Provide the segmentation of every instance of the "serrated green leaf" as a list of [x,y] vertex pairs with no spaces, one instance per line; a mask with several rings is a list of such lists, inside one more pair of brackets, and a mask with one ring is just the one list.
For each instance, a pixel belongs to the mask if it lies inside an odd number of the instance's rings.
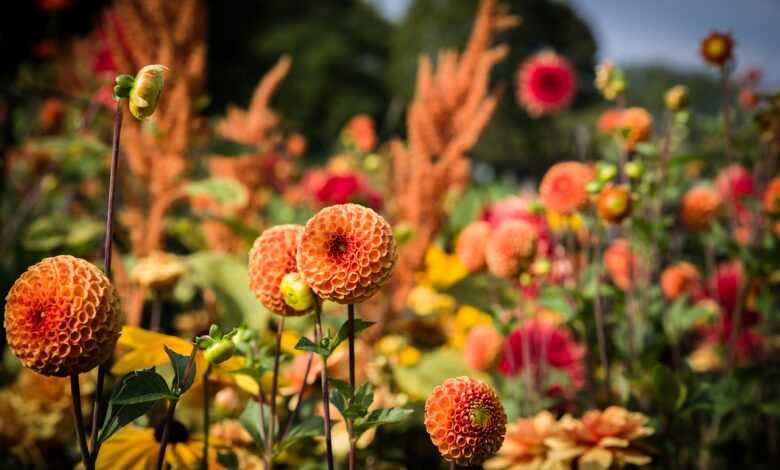
[[324,434],[324,418],[317,416],[313,416],[294,426],[281,442],[280,442],[275,446],[275,450],[277,453],[283,451],[299,440],[306,438],[319,436]]
[[305,336],[300,338],[294,349],[298,350],[315,353],[321,356],[327,357],[330,353],[329,349],[324,348],[313,342]]
[[[257,401],[249,400],[244,410],[239,417],[239,421],[252,438],[258,449],[263,449],[265,445],[263,437],[263,432],[260,426],[261,421],[260,418],[260,405]],[[266,422],[270,417],[270,408],[266,404],[263,411]]]
[[[348,338],[349,334],[349,319],[340,326],[337,336],[330,342],[330,352],[334,351],[340,344]],[[375,324],[375,322],[362,320],[363,319],[354,318],[354,332],[356,336],[363,331]]]
[[652,370],[652,380],[653,390],[656,401],[662,409],[670,412],[679,409],[684,403],[687,396],[687,388],[683,382],[667,367],[658,363]]
[[149,402],[154,402],[163,399],[177,399],[177,396],[173,394],[162,376],[152,370],[133,371],[125,377],[123,386],[117,395],[111,398],[114,404],[119,405],[128,405]]
[[147,401],[131,404],[121,404],[116,402],[116,397],[129,394],[126,390],[129,384],[127,379],[136,375],[140,371],[136,371],[123,377],[115,386],[109,400],[105,418],[98,435],[98,442],[102,444],[121,428],[137,419],[148,412],[156,403],[156,401]]
[[196,372],[195,361],[195,356],[197,352],[197,348],[194,344],[190,356],[181,355],[164,345],[164,349],[170,359],[174,372],[174,379],[171,387],[173,392],[180,396],[190,389],[194,381]]
[[396,408],[389,408],[372,411],[365,418],[361,418],[355,421],[354,426],[354,431],[357,436],[372,428],[377,426],[395,423],[399,422],[405,419],[413,413],[412,410]]

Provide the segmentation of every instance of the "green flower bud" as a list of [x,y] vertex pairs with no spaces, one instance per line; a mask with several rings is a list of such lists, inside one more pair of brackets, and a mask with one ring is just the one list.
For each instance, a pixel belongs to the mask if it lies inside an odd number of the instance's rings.
[[164,83],[164,79],[163,72],[169,69],[162,65],[147,65],[140,70],[136,76],[131,90],[129,96],[129,106],[131,114],[138,119],[142,120],[152,115],[158,105]]
[[628,162],[625,166],[625,171],[629,178],[633,179],[637,179],[641,178],[644,173],[644,165],[640,161],[635,160]]
[[286,305],[299,312],[304,312],[312,309],[315,304],[315,298],[312,290],[303,280],[299,272],[291,272],[284,276],[280,284],[280,291]]
[[613,179],[617,174],[617,168],[614,164],[610,163],[600,163],[597,168],[597,179],[601,182],[607,182]]
[[601,190],[603,187],[603,183],[599,182],[601,181],[593,180],[595,181],[590,181],[586,186],[586,190],[587,190],[589,194],[598,194]]
[[211,364],[219,364],[231,358],[236,348],[234,343],[229,339],[221,339],[210,346],[205,350],[204,357]]
[[412,239],[414,235],[414,231],[412,227],[407,223],[401,222],[394,227],[393,232],[396,242],[399,246],[404,244]]

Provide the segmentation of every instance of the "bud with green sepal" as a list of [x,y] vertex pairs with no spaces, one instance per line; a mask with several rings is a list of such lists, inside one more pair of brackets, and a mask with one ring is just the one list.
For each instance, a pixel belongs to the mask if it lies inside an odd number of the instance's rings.
[[280,286],[280,291],[285,304],[291,308],[299,312],[306,312],[312,309],[315,305],[316,300],[313,292],[309,286],[307,285],[298,272],[292,272],[286,274],[282,279]]
[[209,334],[205,336],[201,336],[196,338],[195,342],[198,348],[204,351],[204,356],[208,363],[215,365],[224,362],[232,357],[236,350],[236,344],[232,339],[238,334],[238,330],[234,329],[227,333],[223,334],[220,327],[214,323],[209,330]]
[[164,76],[163,72],[169,69],[163,65],[156,64],[146,66],[141,69],[136,76],[129,94],[129,108],[132,115],[137,119],[142,120],[147,118],[153,114],[159,102],[162,92],[164,84]]

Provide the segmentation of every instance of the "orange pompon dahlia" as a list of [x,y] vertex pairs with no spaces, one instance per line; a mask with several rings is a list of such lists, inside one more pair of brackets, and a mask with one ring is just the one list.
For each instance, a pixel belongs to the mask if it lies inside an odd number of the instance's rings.
[[539,236],[537,229],[527,222],[520,220],[507,220],[491,233],[485,248],[485,260],[489,271],[496,276],[509,278],[516,276],[530,266],[536,254]]
[[304,230],[303,226],[290,224],[272,227],[266,230],[255,241],[249,253],[249,270],[250,288],[261,303],[273,313],[284,316],[298,316],[307,313],[307,311],[297,311],[285,303],[280,289],[281,282],[285,275],[296,271],[296,256],[298,245]]
[[522,418],[507,426],[506,438],[497,455],[484,463],[485,470],[539,470],[543,469],[558,470],[567,467],[551,465],[547,460],[548,448],[544,441],[560,434],[560,428],[554,415],[545,410],[532,417]]
[[377,135],[375,129],[374,121],[371,116],[364,114],[360,114],[351,118],[347,124],[345,129],[347,136],[354,144],[357,149],[363,152],[370,152],[376,146],[377,140]]
[[565,58],[551,51],[544,51],[534,55],[520,66],[517,76],[517,101],[525,107],[529,115],[537,117],[556,113],[569,106],[576,93],[576,77],[573,67]]
[[461,466],[479,465],[498,451],[503,442],[506,430],[506,414],[498,397],[493,389],[481,381],[465,376],[446,380],[434,389],[425,406],[425,425],[433,443],[438,449],[444,459]]
[[543,203],[547,209],[563,214],[569,214],[585,206],[588,201],[587,185],[595,178],[595,170],[589,165],[572,161],[558,163],[549,168],[541,182],[539,192]]
[[632,199],[630,191],[626,185],[607,185],[599,194],[596,201],[596,206],[599,217],[603,220],[610,223],[620,223],[630,215],[632,207]]
[[475,370],[487,370],[494,363],[503,344],[503,337],[499,331],[491,325],[484,324],[475,326],[468,332],[464,346],[464,357],[466,365]]
[[474,272],[479,271],[485,267],[485,247],[491,231],[490,223],[483,221],[478,221],[469,224],[461,231],[456,241],[455,254],[469,272]]
[[710,224],[717,216],[722,204],[722,200],[719,194],[712,187],[701,185],[689,190],[685,195],[682,201],[681,212],[681,217],[683,222],[689,229],[696,230],[703,230],[709,228]]
[[100,269],[85,260],[66,255],[44,259],[31,267],[17,279],[6,298],[4,326],[10,348],[27,368],[44,375],[62,377],[86,372],[103,362],[111,355],[120,333],[120,308],[119,299],[113,285]]
[[390,278],[397,258],[397,249],[391,228],[387,221],[371,209],[355,204],[342,204],[324,208],[307,222],[298,248],[297,265],[302,276],[316,294],[322,298],[340,303],[358,303],[369,298]]
[[615,130],[618,129],[622,114],[622,109],[618,108],[608,108],[600,114],[597,124],[597,128],[600,133],[604,135],[612,135]]
[[579,421],[567,415],[559,421],[562,433],[560,437],[551,437],[545,441],[550,448],[548,458],[552,461],[570,462],[576,459],[578,464],[576,468],[585,468],[597,470],[607,470],[611,468],[622,468],[628,465],[645,465],[651,462],[651,457],[645,454],[636,441],[653,434],[654,430],[647,426],[648,418],[640,413],[630,412],[623,407],[612,406],[604,410],[589,410]]
[[764,211],[769,214],[776,215],[780,214],[780,176],[776,176],[768,184],[764,197]]
[[702,57],[708,64],[721,67],[727,63],[731,59],[734,46],[734,40],[730,34],[713,31],[701,41],[700,52]]
[[637,144],[649,140],[652,133],[653,119],[651,114],[643,108],[637,107],[625,108],[621,113],[618,128],[622,133],[627,150],[631,151],[635,148]]
[[666,268],[661,275],[661,287],[664,295],[667,299],[672,300],[676,299],[686,293],[691,299],[696,300],[703,296],[704,286],[701,276],[697,268],[689,262],[679,262]]
[[634,272],[636,267],[637,257],[631,248],[630,243],[624,239],[615,239],[604,252],[604,265],[607,272],[616,286],[623,290],[629,290],[633,285]]

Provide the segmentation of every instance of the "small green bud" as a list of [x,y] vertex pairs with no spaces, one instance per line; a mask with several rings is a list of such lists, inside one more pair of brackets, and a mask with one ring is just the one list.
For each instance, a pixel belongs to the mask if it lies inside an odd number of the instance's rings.
[[625,171],[629,178],[633,179],[637,179],[641,178],[644,173],[644,165],[640,161],[634,160],[633,161],[627,162],[625,166]]
[[591,194],[597,194],[601,191],[603,187],[603,183],[599,181],[595,180],[594,181],[590,181],[586,186],[586,190]]
[[221,339],[222,335],[222,332],[220,327],[216,324],[212,324],[209,329],[209,336],[215,339]]
[[229,339],[221,339],[210,346],[205,350],[204,357],[211,364],[219,364],[231,358],[236,348],[234,343]]
[[394,226],[393,232],[397,245],[402,245],[411,240],[414,236],[414,230],[408,223],[402,222]]
[[545,208],[542,202],[537,200],[533,201],[529,204],[529,211],[534,214],[538,214],[536,215],[542,214],[545,212]]
[[299,272],[291,272],[284,276],[280,284],[280,291],[286,305],[298,312],[305,312],[311,310],[315,304],[315,298],[312,290],[304,281]]
[[552,265],[548,258],[541,258],[533,263],[531,267],[531,272],[535,275],[539,276],[543,276],[549,273],[551,269]]
[[153,114],[158,104],[164,85],[164,79],[163,72],[169,70],[165,66],[156,64],[143,67],[136,76],[129,94],[129,106],[131,114],[135,117],[140,120],[147,118]]
[[601,182],[608,182],[612,180],[617,174],[617,168],[614,164],[610,163],[600,163],[597,168],[597,179]]
[[115,81],[116,85],[125,88],[132,88],[135,80],[133,76],[126,74],[116,76]]

